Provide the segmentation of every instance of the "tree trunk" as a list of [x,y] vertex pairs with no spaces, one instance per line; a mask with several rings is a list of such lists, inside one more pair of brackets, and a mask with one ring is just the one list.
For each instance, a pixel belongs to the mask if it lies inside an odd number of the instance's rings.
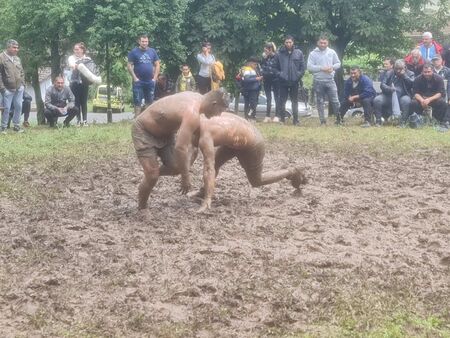
[[34,90],[35,96],[35,100],[37,112],[37,121],[39,125],[44,124],[45,124],[44,109],[44,103],[42,99],[42,95],[39,80],[39,68],[36,64],[32,71],[32,85]]
[[57,35],[51,42],[51,74],[52,84],[56,77],[62,74],[61,67],[61,57],[59,51],[59,40]]
[[348,41],[339,39],[335,41],[335,50],[341,62],[341,67],[336,71],[335,75],[335,79],[338,91],[339,98],[342,99],[342,98],[344,91],[344,66],[343,68],[344,60],[345,50],[348,44]]

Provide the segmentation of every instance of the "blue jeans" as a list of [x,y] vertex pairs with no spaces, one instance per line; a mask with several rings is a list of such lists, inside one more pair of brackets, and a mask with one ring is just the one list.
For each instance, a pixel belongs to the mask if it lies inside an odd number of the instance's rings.
[[337,88],[336,84],[334,80],[331,81],[314,81],[313,88],[315,92],[317,103],[317,107],[319,115],[320,121],[323,122],[326,120],[324,112],[324,98],[327,94],[329,103],[331,106],[333,113],[337,116],[339,109],[339,102]]
[[2,114],[1,121],[1,128],[6,130],[8,123],[9,118],[9,114],[11,107],[12,103],[14,103],[14,110],[12,122],[15,127],[20,127],[20,121],[22,109],[22,105],[24,89],[24,86],[19,86],[21,87],[14,91],[5,90],[3,94],[3,102],[4,110]]
[[142,103],[143,98],[145,101],[145,105],[150,105],[153,101],[155,84],[153,80],[149,81],[142,81],[138,80],[140,81],[133,82],[132,88],[133,94],[133,102],[135,107],[139,107],[143,104]]

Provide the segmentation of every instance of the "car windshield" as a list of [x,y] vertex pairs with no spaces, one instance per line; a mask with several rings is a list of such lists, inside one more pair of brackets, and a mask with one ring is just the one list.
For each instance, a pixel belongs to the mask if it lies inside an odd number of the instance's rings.
[[[107,95],[107,88],[106,86],[102,87],[104,86],[100,87],[99,87],[98,91],[99,95]],[[112,88],[111,89],[111,96],[116,96],[116,89]]]

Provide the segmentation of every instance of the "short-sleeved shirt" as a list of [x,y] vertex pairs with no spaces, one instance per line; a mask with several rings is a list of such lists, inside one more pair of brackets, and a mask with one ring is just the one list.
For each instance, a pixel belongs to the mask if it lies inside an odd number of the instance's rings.
[[159,61],[159,57],[157,53],[154,48],[149,48],[145,50],[141,50],[138,46],[129,52],[128,57],[128,62],[134,64],[134,72],[138,79],[142,81],[151,81],[153,78],[153,66],[154,62]]

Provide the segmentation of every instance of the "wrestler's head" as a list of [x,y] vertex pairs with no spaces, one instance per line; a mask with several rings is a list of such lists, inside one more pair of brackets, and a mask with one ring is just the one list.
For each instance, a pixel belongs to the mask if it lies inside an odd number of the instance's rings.
[[203,100],[200,109],[200,113],[205,115],[208,118],[219,115],[224,111],[226,111],[230,102],[229,95],[223,88],[219,88],[221,89],[213,90],[203,95]]

